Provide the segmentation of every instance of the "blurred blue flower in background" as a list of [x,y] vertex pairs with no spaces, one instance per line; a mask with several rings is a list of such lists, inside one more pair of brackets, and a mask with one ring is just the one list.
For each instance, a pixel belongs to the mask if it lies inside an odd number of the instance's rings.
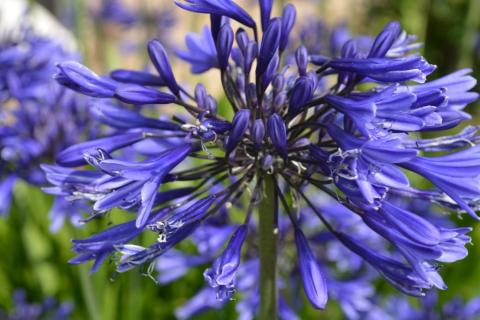
[[[92,121],[88,107],[88,99],[58,85],[52,78],[56,63],[76,58],[74,54],[67,51],[57,41],[36,35],[28,29],[24,30],[19,38],[5,39],[0,43],[0,120],[0,193],[0,212],[3,216],[9,212],[13,189],[16,181],[21,180],[36,186],[46,185],[45,175],[40,168],[40,163],[53,161],[56,153],[69,145],[94,136],[98,126]],[[66,216],[75,220],[79,219],[81,204],[68,202],[64,197],[58,197],[51,212],[52,229],[57,230]]]
[[205,26],[203,29],[201,34],[199,35],[191,33],[186,36],[187,51],[177,51],[176,54],[182,59],[188,62],[191,66],[191,71],[196,74],[204,72],[212,68],[218,67],[217,53],[214,41],[209,27]]
[[54,297],[48,297],[40,303],[29,303],[27,300],[26,293],[22,290],[16,290],[13,294],[13,308],[9,313],[0,309],[0,318],[8,320],[31,320],[40,319],[63,320],[69,320],[73,310],[73,306],[70,302],[59,303]]
[[395,319],[397,320],[410,319],[414,320],[429,319],[435,320],[440,319],[447,319],[464,320],[477,319],[480,315],[480,297],[474,298],[467,302],[462,301],[460,297],[457,296],[450,301],[446,302],[443,308],[439,310],[437,307],[438,299],[436,292],[431,292],[426,297],[419,299],[421,305],[416,307],[409,301],[403,297],[395,296],[390,296],[381,303],[379,307],[372,308],[367,315],[369,319],[377,320],[384,319],[391,320]]
[[99,12],[94,13],[97,19],[117,24],[128,28],[132,26],[136,23],[138,23],[138,18],[136,14],[131,10],[123,4],[121,0],[101,0],[101,6]]

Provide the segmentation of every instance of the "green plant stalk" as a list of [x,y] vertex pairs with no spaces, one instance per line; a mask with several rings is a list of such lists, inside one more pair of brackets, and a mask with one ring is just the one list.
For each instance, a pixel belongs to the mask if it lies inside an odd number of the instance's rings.
[[[89,320],[101,320],[100,308],[99,310],[97,290],[94,288],[92,278],[89,272],[89,267],[84,264],[77,266],[76,271],[79,279],[83,301],[86,307],[86,312]],[[72,226],[71,225],[70,229],[74,238],[78,239],[83,237],[85,230],[79,230]]]
[[80,280],[82,293],[89,317],[89,319],[94,320],[100,320],[100,315],[97,303],[95,291],[92,285],[92,280],[88,273],[88,268],[85,264],[78,267],[78,271],[80,276]]
[[460,44],[460,57],[458,61],[457,68],[461,68],[470,67],[473,65],[474,48],[475,42],[475,37],[476,31],[479,26],[480,19],[478,13],[480,9],[480,1],[476,0],[470,0],[468,5],[467,14],[464,20],[465,21],[463,33]]
[[72,4],[75,12],[74,31],[75,38],[77,41],[79,51],[81,52],[84,59],[84,64],[89,65],[90,64],[89,57],[87,53],[86,38],[87,38],[86,31],[86,21],[87,17],[85,5],[82,0],[74,0],[71,2],[68,0],[63,0],[63,5],[66,7]]
[[259,206],[259,247],[260,269],[260,309],[259,320],[277,319],[278,292],[277,285],[277,240],[278,236],[277,221],[277,217],[278,209],[273,178],[272,176],[265,176],[263,180],[263,198]]

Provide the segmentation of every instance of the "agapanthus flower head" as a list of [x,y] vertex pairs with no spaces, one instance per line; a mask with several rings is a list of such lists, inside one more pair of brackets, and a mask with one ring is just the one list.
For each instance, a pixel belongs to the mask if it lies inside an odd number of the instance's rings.
[[[8,214],[13,187],[16,181],[22,180],[37,186],[46,184],[45,176],[39,165],[44,162],[53,162],[56,153],[83,138],[92,137],[98,126],[92,120],[85,97],[64,88],[51,78],[57,63],[75,58],[75,54],[67,51],[55,40],[38,36],[25,29],[21,36],[15,39],[4,39],[0,44],[0,173],[0,214]],[[78,217],[76,210],[77,206],[58,198],[51,213],[55,230],[61,223],[67,211]]]
[[[265,277],[265,271],[245,273],[242,261],[248,261],[248,268],[264,263],[260,242],[260,260],[250,237],[265,238],[264,227],[270,228],[266,235],[275,242],[269,249],[285,252],[296,247],[298,263],[287,262],[280,264],[292,277],[274,284],[290,289],[290,281],[302,282],[307,297],[315,308],[324,308],[329,297],[338,299],[350,315],[367,310],[369,290],[356,290],[369,280],[369,275],[341,284],[325,262],[332,257],[323,248],[341,253],[334,262],[353,273],[366,264],[403,293],[421,297],[431,288],[447,289],[439,273],[439,265],[465,258],[470,229],[438,225],[427,210],[418,210],[405,204],[406,200],[415,200],[457,212],[466,212],[475,218],[480,198],[480,178],[476,128],[470,127],[455,135],[431,139],[418,139],[421,132],[451,129],[470,117],[462,109],[479,97],[470,91],[476,82],[466,69],[429,82],[427,78],[436,68],[413,51],[419,46],[396,22],[388,23],[377,37],[351,37],[345,32],[337,33],[331,52],[310,52],[307,45],[290,49],[288,45],[296,15],[295,6],[288,4],[280,17],[271,17],[271,1],[260,1],[262,21],[258,23],[234,1],[188,0],[175,2],[183,9],[211,16],[211,25],[201,36],[187,35],[187,50],[177,54],[190,64],[194,74],[217,68],[230,113],[220,109],[205,85],[195,84],[193,93],[182,86],[170,64],[171,58],[158,40],[148,42],[148,55],[157,73],[123,70],[101,77],[77,63],[60,63],[56,78],[67,87],[93,97],[118,100],[135,106],[114,109],[100,106],[101,121],[115,129],[112,135],[70,147],[57,156],[58,163],[69,168],[89,163],[94,170],[46,167],[47,177],[57,191],[93,201],[96,218],[116,206],[137,214],[132,221],[112,227],[85,240],[74,240],[75,263],[96,259],[94,269],[109,255],[118,250],[117,270],[121,272],[156,261],[161,266],[162,260],[177,243],[207,230],[217,230],[224,244],[202,252],[201,257],[209,257],[213,264],[204,274],[208,284],[216,290],[204,289],[196,299],[204,299],[210,291],[227,301],[236,290],[245,298],[237,305],[241,313],[254,315],[260,304],[258,276]],[[144,105],[157,105],[161,111],[165,104],[176,104],[185,112],[168,120],[147,119]],[[144,231],[158,233],[157,241],[145,248],[129,243]],[[419,174],[433,183],[430,189],[416,189],[410,182],[406,171]],[[271,201],[273,214],[260,210],[257,220],[252,211],[267,200]],[[362,303],[341,297],[346,288],[353,288]],[[319,200],[328,197],[338,202],[338,206],[327,206]],[[291,313],[282,296],[278,312]],[[199,305],[193,301],[181,314],[188,315]],[[173,187],[171,197],[163,197],[162,186]],[[183,193],[174,186],[187,183],[189,190]],[[233,207],[244,213],[240,218],[229,211]],[[235,31],[229,19],[243,25]],[[181,270],[190,267],[184,258]],[[441,157],[429,151],[442,151]],[[217,308],[218,304],[209,302],[210,307]]]

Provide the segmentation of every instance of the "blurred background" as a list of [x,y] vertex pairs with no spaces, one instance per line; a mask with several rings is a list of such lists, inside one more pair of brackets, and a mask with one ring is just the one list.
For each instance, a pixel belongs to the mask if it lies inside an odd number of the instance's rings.
[[[49,210],[52,200],[40,191],[25,184],[17,184],[12,208],[8,217],[0,219],[0,309],[9,310],[13,308],[12,294],[18,288],[24,289],[28,301],[39,302],[49,295],[60,301],[72,303],[74,319],[174,319],[174,310],[188,300],[203,284],[203,267],[189,272],[186,277],[169,285],[156,285],[152,279],[145,275],[146,270],[134,270],[124,274],[115,274],[113,265],[102,266],[97,273],[89,276],[89,265],[73,266],[66,263],[73,257],[70,247],[72,238],[83,238],[102,229],[109,223],[108,219],[93,222],[82,228],[74,228],[67,223],[56,233],[50,232]],[[146,62],[146,41],[158,37],[171,51],[183,47],[184,34],[189,31],[198,32],[208,21],[200,16],[174,8],[173,0],[125,0],[120,2],[124,11],[112,10],[105,1],[59,0],[28,1],[14,0],[0,0],[0,35],[14,32],[23,23],[27,23],[39,32],[56,37],[73,50],[79,50],[83,58],[82,62],[100,74],[116,68],[142,69]],[[398,20],[409,34],[416,34],[424,45],[421,51],[429,62],[438,66],[433,78],[441,76],[460,68],[472,67],[476,79],[480,74],[480,0],[294,0],[298,10],[297,28],[321,19],[319,27],[346,24],[353,34],[377,34],[387,21]],[[466,259],[446,267],[442,274],[450,290],[438,293],[441,304],[457,294],[467,300],[480,293],[480,246],[470,246],[470,254]],[[174,69],[178,70],[178,78],[193,85],[202,80],[212,93],[219,84],[208,80],[209,73],[198,76],[192,81],[185,65],[174,61]],[[338,306],[330,302],[324,313],[308,309],[302,310],[301,318],[342,319]],[[234,300],[226,309],[209,311],[198,316],[197,319],[236,319]],[[474,115],[473,124],[480,123],[479,103],[466,110]],[[480,230],[478,224],[472,235],[474,244],[480,244]],[[256,0],[238,1],[256,11]],[[26,17],[22,16],[27,3],[35,7]],[[378,291],[393,292],[387,284],[379,284]],[[461,225],[475,225],[466,215],[463,221],[456,221]],[[277,4],[287,1],[277,0]]]

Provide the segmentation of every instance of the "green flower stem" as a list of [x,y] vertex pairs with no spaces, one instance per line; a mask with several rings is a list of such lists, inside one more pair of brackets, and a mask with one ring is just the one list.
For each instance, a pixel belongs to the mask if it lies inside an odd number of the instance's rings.
[[92,284],[92,279],[88,273],[88,265],[82,265],[78,266],[82,293],[87,308],[87,312],[90,320],[100,320],[100,315],[97,303],[97,299],[95,291]]
[[278,292],[277,287],[277,240],[278,236],[277,221],[277,204],[273,178],[272,176],[265,176],[263,180],[263,198],[259,206],[259,246],[260,268],[260,309],[259,320],[277,319]]
[[[89,268],[87,264],[83,264],[76,267],[76,271],[78,276],[78,281],[80,282],[80,286],[83,300],[86,307],[86,312],[89,320],[99,320],[101,319],[99,306],[97,293],[93,285],[93,281],[92,277],[89,273]],[[71,227],[73,237],[76,239],[80,238],[84,238],[84,230],[79,230],[74,227]]]
[[468,67],[473,65],[474,50],[475,42],[475,37],[480,20],[478,16],[478,13],[480,9],[480,1],[476,0],[470,0],[469,2],[466,16],[464,20],[464,27],[461,39],[460,46],[460,59],[459,57],[457,68],[463,68]]
[[92,58],[88,51],[87,44],[87,38],[89,38],[89,35],[87,35],[88,29],[88,13],[85,4],[83,0],[63,0],[63,7],[65,8],[72,5],[75,13],[74,22],[74,29],[73,31],[78,49],[81,54],[83,58],[83,63],[86,65],[91,65],[95,62]]

